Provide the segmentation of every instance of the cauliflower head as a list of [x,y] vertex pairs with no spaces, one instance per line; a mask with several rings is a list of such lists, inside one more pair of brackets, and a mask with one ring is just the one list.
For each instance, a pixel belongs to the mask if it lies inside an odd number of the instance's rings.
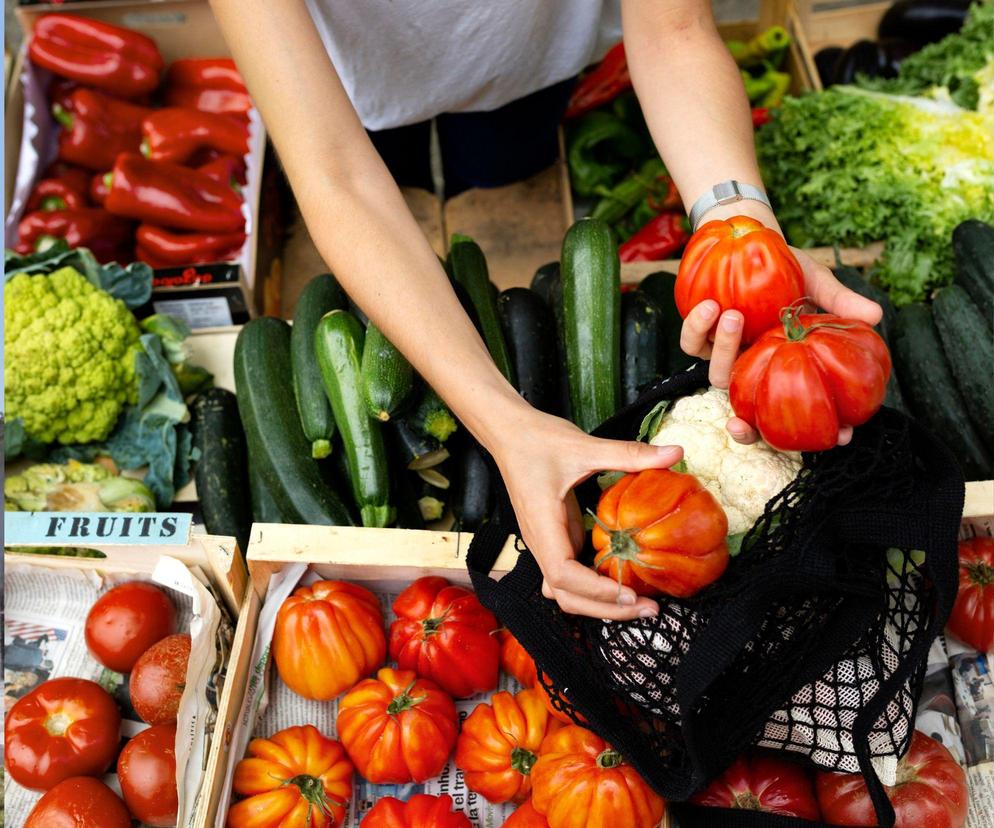
[[735,442],[726,430],[726,421],[734,415],[726,391],[712,388],[679,400],[667,411],[650,442],[655,445],[679,445],[683,447],[688,472],[695,475],[725,510],[729,524],[729,534],[735,534],[747,531],[763,513],[766,503],[796,478],[802,466],[800,453],[777,451],[761,440],[748,446]]
[[139,325],[124,303],[96,287],[75,269],[66,267],[45,275],[16,275],[4,287],[5,392],[8,418],[22,418],[27,436],[45,443],[86,443],[105,439],[114,427],[124,405],[137,402],[138,388],[134,356],[141,350]]

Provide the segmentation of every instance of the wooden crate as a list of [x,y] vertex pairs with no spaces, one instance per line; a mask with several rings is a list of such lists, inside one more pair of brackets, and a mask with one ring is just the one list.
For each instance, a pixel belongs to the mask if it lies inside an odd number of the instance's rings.
[[[827,46],[846,47],[863,38],[876,40],[878,25],[883,15],[890,6],[890,2],[850,0],[794,0],[802,34],[801,43],[805,62],[814,67],[813,57],[818,51]],[[818,90],[823,88],[816,70],[812,76],[811,88]]]

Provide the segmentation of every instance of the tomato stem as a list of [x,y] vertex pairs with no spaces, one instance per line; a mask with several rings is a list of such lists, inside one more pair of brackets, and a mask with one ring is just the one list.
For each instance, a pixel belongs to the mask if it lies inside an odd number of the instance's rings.
[[398,695],[391,701],[387,707],[387,713],[392,716],[396,716],[403,712],[412,708],[426,700],[427,695],[416,696],[412,696],[411,693],[415,682],[412,682]]
[[308,774],[301,774],[290,779],[283,781],[283,786],[292,785],[296,786],[300,792],[301,797],[308,801],[308,810],[306,820],[306,825],[311,825],[315,822],[312,815],[315,808],[330,819],[333,807],[340,807],[345,804],[332,799],[328,796],[320,779]]
[[53,736],[63,736],[73,721],[64,711],[58,711],[46,717],[44,721],[44,726],[47,732]]
[[763,810],[760,802],[757,796],[750,791],[745,791],[734,796],[732,807],[739,809],[758,811]]
[[529,775],[533,766],[537,760],[536,754],[523,747],[515,747],[511,754],[511,767],[523,775]]
[[620,766],[623,761],[621,754],[610,748],[603,751],[597,758],[596,762],[598,767],[604,769],[611,769]]
[[422,631],[425,638],[430,637],[438,632],[445,621],[451,609],[451,603],[440,616],[425,618],[422,622]]
[[856,325],[814,321],[806,327],[800,319],[804,299],[800,299],[781,310],[781,321],[784,327],[784,331],[787,341],[792,342],[802,341],[810,332],[820,328],[831,328],[844,330],[852,328]]
[[994,567],[982,561],[977,561],[964,564],[971,583],[981,587],[985,587],[994,585]]

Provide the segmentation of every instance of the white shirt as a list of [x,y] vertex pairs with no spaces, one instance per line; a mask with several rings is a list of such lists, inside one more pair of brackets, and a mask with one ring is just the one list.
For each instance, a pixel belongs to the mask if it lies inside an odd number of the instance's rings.
[[572,76],[597,59],[621,37],[620,0],[305,0],[313,20],[363,124],[373,131],[416,123],[446,112],[488,111]]

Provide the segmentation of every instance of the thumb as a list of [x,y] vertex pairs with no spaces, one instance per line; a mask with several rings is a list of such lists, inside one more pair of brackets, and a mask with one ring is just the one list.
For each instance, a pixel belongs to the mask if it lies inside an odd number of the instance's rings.
[[590,442],[585,451],[589,469],[593,472],[608,471],[636,472],[648,469],[667,468],[680,461],[683,455],[683,449],[679,446],[657,446],[642,442],[613,440],[597,438],[590,438]]

